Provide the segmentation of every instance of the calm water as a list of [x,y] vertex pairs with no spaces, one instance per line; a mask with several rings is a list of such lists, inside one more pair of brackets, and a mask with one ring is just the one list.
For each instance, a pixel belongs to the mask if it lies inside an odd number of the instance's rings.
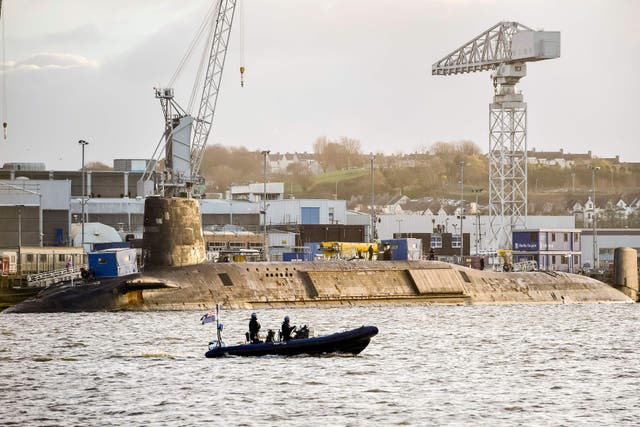
[[[202,357],[215,328],[199,325],[200,312],[0,315],[0,425],[170,425],[379,425],[637,425],[640,421],[640,359],[637,332],[640,325],[640,305],[620,305],[438,306],[276,310],[258,310],[263,329],[278,326],[284,313],[291,315],[294,324],[309,323],[318,335],[373,323],[381,331],[360,356],[229,358],[213,361]],[[224,337],[228,344],[242,341],[251,311],[223,311]]]

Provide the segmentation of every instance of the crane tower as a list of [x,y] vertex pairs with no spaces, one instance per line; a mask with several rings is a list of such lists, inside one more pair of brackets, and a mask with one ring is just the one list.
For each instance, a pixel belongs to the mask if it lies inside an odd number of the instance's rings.
[[526,63],[560,57],[560,32],[536,31],[517,22],[500,22],[432,65],[432,75],[446,76],[480,71],[491,70],[494,89],[493,101],[489,107],[489,202],[490,230],[489,248],[511,248],[511,232],[513,228],[526,228],[527,206],[527,106],[515,85],[526,75]]

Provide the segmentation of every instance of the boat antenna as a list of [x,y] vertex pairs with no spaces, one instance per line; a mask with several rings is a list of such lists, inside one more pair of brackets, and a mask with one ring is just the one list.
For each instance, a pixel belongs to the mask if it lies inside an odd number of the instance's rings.
[[219,305],[220,304],[216,303],[216,323],[217,337],[219,346],[223,345],[222,344],[222,339],[221,335],[223,327],[223,326],[224,325],[219,322]]

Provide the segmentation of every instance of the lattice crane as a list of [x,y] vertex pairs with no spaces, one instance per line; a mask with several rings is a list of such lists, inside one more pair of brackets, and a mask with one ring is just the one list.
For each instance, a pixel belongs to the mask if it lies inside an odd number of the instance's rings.
[[[236,7],[237,0],[217,0],[210,15],[211,31],[208,38],[208,55],[204,56],[194,86],[194,93],[196,92],[203,65],[205,60],[207,65],[201,92],[197,116],[193,116],[176,102],[172,88],[155,88],[155,95],[160,101],[165,119],[165,130],[153,154],[153,159],[139,183],[143,188],[138,191],[146,194],[150,193],[149,182],[156,164],[164,150],[165,165],[156,190],[163,196],[170,197],[185,193],[197,197],[204,193],[204,182],[199,172],[206,144],[212,128],[224,65]],[[181,66],[172,79],[174,81],[191,52],[189,51],[182,61]],[[205,24],[202,25],[198,38],[203,32]],[[194,41],[190,49],[198,42]]]
[[491,70],[494,89],[493,101],[489,107],[489,209],[491,233],[487,248],[496,249],[511,249],[511,232],[513,228],[525,228],[527,212],[527,106],[516,86],[520,79],[526,75],[526,62],[556,58],[560,57],[560,32],[536,31],[517,22],[500,22],[432,65],[432,75],[446,76],[480,71]]

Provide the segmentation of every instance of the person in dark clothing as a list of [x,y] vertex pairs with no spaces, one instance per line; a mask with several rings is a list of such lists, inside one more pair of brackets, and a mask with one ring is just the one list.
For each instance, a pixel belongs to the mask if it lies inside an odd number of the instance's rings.
[[250,342],[255,343],[260,343],[259,336],[258,336],[261,326],[257,319],[257,315],[256,313],[252,313],[251,315],[251,319],[249,323],[249,338]]
[[428,256],[429,261],[430,260],[435,260],[435,252],[433,248],[430,248]]
[[485,266],[485,263],[484,258],[480,258],[480,270],[484,270]]
[[287,341],[291,339],[292,338],[291,336],[292,332],[296,329],[296,326],[291,326],[290,324],[290,320],[289,316],[285,316],[282,325],[281,330],[282,336],[282,340]]
[[392,254],[390,246],[386,246],[383,253],[383,260],[392,260]]
[[369,260],[373,260],[374,250],[371,244],[368,248],[368,258]]

